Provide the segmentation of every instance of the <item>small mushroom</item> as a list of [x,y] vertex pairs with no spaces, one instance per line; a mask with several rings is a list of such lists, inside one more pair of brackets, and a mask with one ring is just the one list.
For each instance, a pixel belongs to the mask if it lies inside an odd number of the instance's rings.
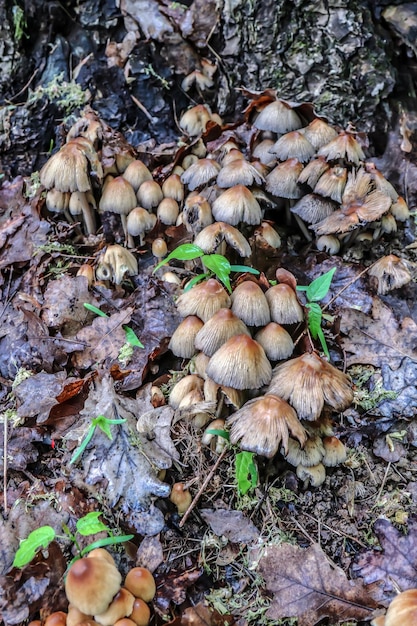
[[196,336],[204,325],[203,321],[196,316],[191,315],[186,317],[177,327],[172,336],[168,345],[168,348],[172,351],[174,355],[183,358],[190,358],[196,353],[195,342]]
[[306,467],[302,465],[297,466],[296,470],[296,474],[298,478],[303,481],[305,489],[310,485],[313,487],[317,487],[323,484],[325,480],[326,476],[325,467],[320,463],[314,466]]
[[271,321],[269,306],[264,293],[259,285],[253,281],[248,280],[240,282],[233,292],[231,297],[233,313],[249,326],[255,326],[259,327],[267,324]]
[[304,319],[304,315],[303,310],[298,300],[296,293],[289,284],[281,283],[270,287],[265,293],[265,297],[269,305],[271,320],[279,324],[291,324],[303,321]]
[[117,284],[121,284],[126,274],[130,276],[137,275],[138,271],[138,264],[136,259],[130,251],[123,247],[117,244],[108,246],[97,269],[96,273],[98,280],[109,280]]
[[289,333],[280,325],[275,322],[270,322],[260,330],[257,333],[254,338],[264,349],[267,356],[271,361],[279,361],[290,357],[294,350],[294,343]]
[[209,279],[198,284],[188,291],[183,293],[176,301],[177,310],[181,316],[185,317],[189,315],[195,315],[205,322],[209,319],[221,308],[230,307],[230,298],[225,290],[217,280],[213,279]]
[[147,568],[141,567],[133,567],[128,573],[126,577],[124,586],[129,591],[137,598],[141,598],[144,602],[149,602],[154,598],[156,591],[156,585],[155,580],[151,572]]
[[117,620],[130,615],[133,609],[134,602],[135,598],[133,594],[125,588],[122,587],[118,593],[116,594],[108,608],[104,612],[94,615],[94,619],[102,626],[112,626]]
[[409,282],[412,277],[405,261],[397,256],[392,254],[383,257],[374,263],[368,270],[368,274],[376,278],[378,285],[378,293],[384,295],[394,289],[400,288]]
[[120,215],[126,243],[128,240],[127,221],[127,217],[131,210],[137,206],[135,191],[130,183],[121,176],[117,176],[104,185],[101,197],[99,203],[99,209],[102,213],[106,211],[115,213]]
[[71,604],[87,615],[92,615],[99,614],[107,610],[114,597],[120,589],[121,585],[121,575],[115,566],[100,558],[81,558],[72,565],[68,573],[65,583],[65,591],[68,599]]
[[259,224],[262,218],[262,211],[258,202],[250,190],[243,185],[239,184],[228,189],[224,192],[213,202],[212,209],[213,216],[216,220],[228,223],[235,226],[241,223],[252,225]]
[[176,482],[172,487],[171,493],[169,497],[170,501],[177,507],[178,514],[181,516],[186,512],[190,505],[192,501],[192,497],[190,491],[184,488],[184,483],[180,482]]
[[257,129],[262,130],[272,131],[276,133],[281,134],[298,129],[302,127],[302,123],[300,118],[290,105],[280,99],[272,102],[263,108],[254,121],[253,124]]
[[195,348],[202,351],[210,357],[228,340],[233,336],[239,334],[246,334],[251,336],[244,322],[240,319],[228,308],[221,308],[200,328],[195,337]]
[[151,213],[143,207],[134,207],[127,216],[126,224],[128,236],[127,243],[129,248],[134,248],[134,237],[139,237],[139,244],[141,247],[144,243],[144,238],[146,233],[152,230],[155,225],[157,219],[155,215]]

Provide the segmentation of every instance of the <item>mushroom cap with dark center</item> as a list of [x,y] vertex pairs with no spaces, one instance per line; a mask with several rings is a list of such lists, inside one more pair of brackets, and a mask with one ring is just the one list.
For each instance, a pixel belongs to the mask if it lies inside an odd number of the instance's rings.
[[177,300],[176,304],[178,311],[183,318],[189,315],[195,315],[205,322],[209,319],[221,308],[230,307],[231,300],[228,294],[219,282],[213,278],[198,284],[188,291],[183,293]]
[[68,573],[65,583],[65,592],[70,603],[87,615],[100,614],[107,610],[114,597],[120,589],[122,577],[120,573],[115,566],[103,559],[97,558],[81,558],[72,565]]
[[243,334],[251,335],[244,322],[240,319],[228,308],[222,308],[209,319],[201,328],[197,333],[195,339],[195,347],[209,356],[211,356],[227,341],[234,335]]
[[296,293],[289,284],[280,283],[279,284],[272,286],[264,293],[269,306],[271,319],[278,324],[290,324],[303,321],[304,317],[303,310],[298,300]]
[[261,397],[250,400],[227,419],[227,424],[231,427],[230,436],[230,441],[234,444],[239,442],[242,449],[270,458],[276,454],[280,444],[286,452],[290,433],[303,445],[307,438],[307,434],[300,422],[294,409],[286,402],[276,395],[268,394]]
[[265,354],[263,348],[254,340],[244,333],[240,335],[235,335],[219,348],[210,359],[206,372],[209,377],[213,379],[216,383],[237,389],[257,389],[268,383],[271,379],[272,371],[271,365]]
[[294,348],[294,343],[289,333],[280,325],[275,322],[271,322],[257,332],[254,338],[263,347],[268,358],[272,361],[278,361],[288,358],[292,355]]
[[259,285],[257,285],[254,281],[248,280],[240,283],[234,290],[231,297],[232,305],[232,310],[243,322],[249,326],[255,326],[259,327],[268,324],[271,320],[269,306],[264,293]]

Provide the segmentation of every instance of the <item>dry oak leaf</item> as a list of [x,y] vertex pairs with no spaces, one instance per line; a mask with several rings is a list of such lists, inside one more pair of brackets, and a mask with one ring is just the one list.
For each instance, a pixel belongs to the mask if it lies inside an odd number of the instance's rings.
[[383,551],[371,550],[359,555],[353,567],[353,572],[368,584],[377,581],[383,581],[383,590],[385,594],[385,600],[389,601],[394,597],[397,587],[403,591],[417,587],[417,519],[408,520],[408,534],[405,535],[391,524],[389,520],[381,518],[374,523],[374,529]]
[[313,626],[327,616],[335,626],[340,621],[352,619],[361,620],[366,619],[378,605],[362,582],[348,580],[343,570],[331,564],[318,544],[314,544],[307,549],[289,544],[268,547],[258,566],[258,570],[265,580],[267,589],[274,593],[271,605],[266,615],[269,619],[276,620],[288,617],[298,617],[298,626]]

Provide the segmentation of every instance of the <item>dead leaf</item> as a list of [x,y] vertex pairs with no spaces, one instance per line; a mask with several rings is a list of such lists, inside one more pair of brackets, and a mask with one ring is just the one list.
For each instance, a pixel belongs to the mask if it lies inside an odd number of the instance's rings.
[[45,294],[42,315],[43,321],[51,328],[57,328],[61,329],[64,336],[68,336],[74,334],[93,319],[94,315],[84,307],[84,303],[89,303],[99,308],[99,303],[91,294],[88,288],[88,282],[85,276],[72,276],[65,274],[58,279],[49,281]]
[[194,606],[186,608],[182,613],[181,618],[180,626],[224,626],[233,624],[235,621],[232,616],[224,615],[219,613],[211,607],[206,606],[203,602],[200,602]]
[[417,587],[417,556],[415,547],[417,543],[417,519],[409,520],[408,525],[408,534],[404,535],[386,519],[380,518],[374,523],[374,531],[382,547],[382,551],[372,550],[359,555],[353,567],[353,572],[368,584],[378,581],[382,581],[386,600],[390,601],[398,588],[404,591],[408,589]]
[[164,561],[163,548],[159,535],[156,536],[144,537],[137,551],[136,558],[136,566],[145,567],[153,573]]
[[318,544],[314,544],[307,549],[285,543],[278,546],[270,546],[259,562],[258,571],[265,578],[267,589],[274,593],[272,603],[266,615],[273,620],[289,617],[298,617],[298,626],[313,626],[326,616],[333,623],[350,619],[363,620],[370,616],[373,609],[378,606],[367,588],[360,581],[349,581],[342,569],[332,565]]
[[103,363],[107,360],[116,360],[120,352],[121,347],[126,343],[126,336],[122,325],[129,324],[133,310],[131,307],[126,307],[124,310],[113,314],[106,318],[102,317],[98,317],[94,319],[91,325],[83,328],[78,332],[75,338],[77,341],[84,342],[88,346],[81,352],[75,352],[72,358],[73,365],[80,369],[87,369],[95,363]]
[[397,462],[406,455],[406,450],[404,445],[398,439],[391,437],[389,433],[379,437],[374,441],[373,448],[373,452],[375,455],[380,457],[387,462]]
[[154,602],[158,609],[165,613],[167,612],[171,602],[177,605],[181,604],[186,600],[187,594],[187,589],[195,583],[202,576],[202,570],[192,569],[194,570],[188,570],[179,574],[172,571],[164,577],[163,585],[157,585],[157,593],[155,597]]
[[259,539],[260,533],[256,527],[241,511],[237,511],[225,509],[203,509],[199,511],[203,518],[217,536],[224,536],[233,543],[250,543]]
[[405,317],[401,323],[397,322],[391,309],[378,298],[374,296],[371,315],[365,314],[358,310],[351,308],[344,309],[341,316],[341,332],[345,335],[342,340],[343,347],[346,353],[346,360],[347,366],[358,363],[369,364],[379,367],[388,362],[391,368],[395,370],[400,366],[402,360],[406,357],[417,363],[417,324],[410,318]]
[[62,371],[55,374],[50,374],[42,372],[29,377],[24,380],[14,388],[13,392],[17,400],[18,404],[17,412],[18,416],[24,418],[37,416],[37,423],[40,424],[46,421],[49,415],[51,408],[58,403],[57,397],[62,391],[66,377],[66,373]]
[[78,446],[82,442],[93,419],[100,415],[113,419],[126,419],[125,423],[111,425],[111,441],[99,428],[95,429],[92,439],[75,465],[70,466],[71,472],[70,478],[81,490],[86,490],[96,497],[99,492],[114,512],[120,511],[124,521],[142,535],[154,535],[160,532],[164,524],[164,519],[160,510],[154,506],[152,496],[167,497],[171,488],[159,480],[157,474],[159,470],[169,468],[177,454],[170,455],[166,452],[167,442],[159,434],[166,433],[173,414],[165,412],[160,423],[156,415],[153,427],[153,440],[139,433],[136,428],[137,416],[144,412],[144,407],[136,399],[120,396],[115,392],[113,379],[107,374],[101,373],[94,381],[83,409],[80,413],[81,422],[77,428],[70,431],[66,437],[67,441],[76,441]]

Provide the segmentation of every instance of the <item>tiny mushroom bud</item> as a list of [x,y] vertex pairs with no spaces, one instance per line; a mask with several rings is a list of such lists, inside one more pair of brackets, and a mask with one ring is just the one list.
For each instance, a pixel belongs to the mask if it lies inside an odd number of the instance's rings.
[[99,614],[107,610],[114,597],[120,589],[121,585],[121,575],[115,566],[101,558],[81,558],[72,565],[68,573],[65,583],[65,592],[70,603],[87,615]]
[[82,264],[79,268],[77,272],[77,276],[83,276],[87,279],[87,283],[89,288],[93,285],[95,278],[94,268],[91,265],[87,264]]
[[155,580],[151,572],[147,569],[143,567],[133,567],[128,573],[125,580],[125,588],[131,592],[136,598],[140,598],[146,602],[150,602],[154,598],[156,591],[156,587]]
[[160,237],[157,237],[152,243],[152,253],[156,258],[158,262],[160,261],[167,255],[168,251],[167,245],[164,239]]
[[66,626],[66,624],[67,614],[62,611],[58,611],[60,612],[55,612],[50,614],[46,619],[44,623],[44,626]]
[[184,484],[181,482],[177,482],[172,486],[172,490],[170,496],[171,501],[177,508],[179,515],[183,515],[187,510],[192,502],[192,498],[191,494],[188,489],[184,489]]

